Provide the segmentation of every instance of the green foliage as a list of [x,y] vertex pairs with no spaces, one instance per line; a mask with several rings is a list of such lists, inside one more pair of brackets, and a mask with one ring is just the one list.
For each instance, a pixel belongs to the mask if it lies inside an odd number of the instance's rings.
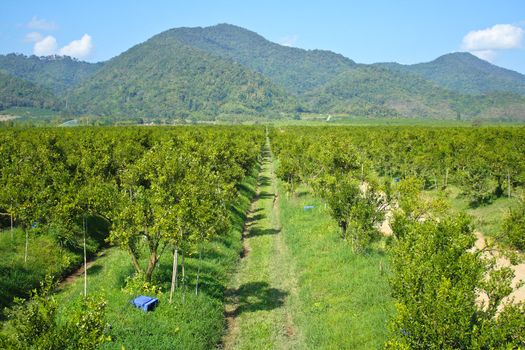
[[293,94],[300,94],[320,86],[350,67],[356,66],[353,61],[343,56],[330,51],[318,50],[306,50],[278,45],[267,40],[255,33],[237,26],[226,24],[220,24],[215,26],[200,28],[180,28],[169,30],[159,35],[175,38],[181,42],[212,54],[239,62],[252,70],[260,73],[267,77]]
[[478,58],[471,54],[466,52],[454,53],[444,55],[431,62],[411,65],[401,65],[394,63],[377,64],[383,67],[398,71],[407,72],[414,74],[431,81],[444,88],[466,94],[477,94],[490,93],[495,91],[525,94],[525,78],[522,74],[502,68],[498,67]]
[[185,44],[164,32],[134,47],[107,63],[91,78],[70,92],[67,99],[76,113],[112,116],[155,117],[165,117],[184,120],[195,113],[217,116],[222,113],[245,114],[261,114],[262,112],[287,110],[291,100],[283,91],[261,75],[253,72],[238,64],[207,53]]
[[41,284],[40,290],[33,290],[29,301],[17,299],[14,306],[7,310],[8,321],[2,326],[0,341],[0,346],[4,349],[80,349],[87,350],[94,349],[111,339],[106,333],[109,325],[104,321],[106,302],[99,298],[82,298],[64,325],[60,323],[57,316],[58,304],[52,293],[55,286],[49,276]]
[[40,108],[47,108],[56,109],[60,107],[60,104],[57,99],[49,89],[40,87],[32,83],[10,75],[6,74],[0,70],[0,111],[15,106],[31,107]]
[[341,230],[342,238],[350,242],[354,252],[359,252],[369,245],[372,240],[376,239],[379,235],[376,225],[384,219],[384,212],[385,206],[384,199],[373,188],[369,188],[362,192],[359,186],[359,182],[346,176],[339,177],[327,176],[315,185],[320,189],[319,193],[329,206],[331,215],[338,224]]
[[503,223],[503,236],[506,241],[513,247],[522,251],[525,251],[525,203],[522,202],[518,208],[513,209],[511,208],[508,213],[505,217]]
[[[509,268],[490,270],[486,278],[485,274],[489,267],[478,252],[471,250],[475,241],[469,219],[464,216],[458,216],[420,222],[408,220],[404,232],[395,244],[393,251],[391,284],[393,296],[396,300],[397,315],[392,322],[392,339],[385,347],[395,349],[407,348],[416,349],[446,349],[469,348],[476,349],[499,348],[515,348],[525,344],[522,331],[525,327],[524,306],[504,305],[501,312],[506,317],[496,317],[497,311],[501,304],[502,299],[510,294],[513,274]],[[478,306],[476,299],[480,290],[488,294],[489,304]]]
[[94,63],[83,62],[67,56],[49,56],[47,57],[27,56],[20,54],[9,54],[7,55],[0,55],[0,71],[29,82],[52,91],[57,94],[62,94],[68,89],[79,84],[90,77],[104,65],[101,63]]

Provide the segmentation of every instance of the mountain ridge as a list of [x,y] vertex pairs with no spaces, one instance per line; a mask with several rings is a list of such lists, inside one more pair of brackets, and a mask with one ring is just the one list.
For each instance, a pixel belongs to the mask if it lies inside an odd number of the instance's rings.
[[[325,113],[345,113],[350,115],[394,117],[517,119],[525,121],[525,76],[483,61],[468,53],[454,53],[443,55],[432,61],[413,65],[403,65],[396,63],[361,64],[331,51],[294,48],[273,43],[255,32],[229,24],[220,24],[215,26],[173,28],[160,33],[103,63],[89,64],[65,58],[43,59],[32,57],[0,56],[0,72],[6,70],[1,58],[10,57],[19,69],[6,74],[21,76],[54,91],[56,95],[68,101],[66,113],[114,116],[212,119],[224,114],[245,115],[296,115],[302,112]],[[65,67],[62,75],[57,61]],[[36,68],[30,69],[36,58]]]

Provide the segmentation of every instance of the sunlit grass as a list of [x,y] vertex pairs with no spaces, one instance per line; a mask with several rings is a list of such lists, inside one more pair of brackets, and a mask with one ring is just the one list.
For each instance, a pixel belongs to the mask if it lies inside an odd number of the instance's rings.
[[[297,195],[290,198],[282,198],[281,207],[281,219],[284,237],[294,258],[299,276],[300,292],[299,296],[302,307],[298,314],[299,325],[304,331],[308,348],[317,349],[372,349],[381,348],[388,335],[388,322],[394,311],[386,274],[388,263],[388,256],[380,242],[363,254],[353,254],[349,245],[339,237],[339,231],[322,202],[311,195],[306,188],[300,188]],[[314,205],[313,209],[305,210],[304,205]]]

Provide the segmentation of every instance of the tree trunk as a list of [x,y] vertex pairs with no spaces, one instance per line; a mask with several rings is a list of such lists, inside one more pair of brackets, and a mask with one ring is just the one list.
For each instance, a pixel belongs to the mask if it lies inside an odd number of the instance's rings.
[[84,263],[84,297],[88,296],[87,295],[87,263],[86,244],[86,229],[87,231],[86,218],[84,214],[83,223],[83,243]]
[[144,272],[143,271],[138,261],[138,258],[134,250],[131,246],[132,245],[128,244],[128,251],[131,257],[133,268],[134,266],[135,272],[140,274]]
[[25,230],[26,234],[25,249],[24,259],[24,263],[27,263],[28,251],[28,241],[29,237],[28,235],[28,231],[27,229]]
[[346,221],[341,221],[340,224],[341,229],[341,233],[342,239],[346,240],[347,225]]
[[448,167],[446,168],[445,177],[444,188],[446,189],[448,185],[448,177],[449,173],[449,169]]
[[10,229],[11,235],[11,239],[12,241],[14,237],[13,230],[13,216],[14,215],[10,214]]
[[147,282],[151,282],[152,274],[157,263],[157,253],[155,249],[154,251],[150,252],[150,256],[149,256],[147,268],[145,274],[145,279]]
[[170,294],[169,302],[171,305],[173,296],[174,290],[177,286],[177,282],[178,262],[178,250],[176,246],[174,249],[173,257],[172,276]]

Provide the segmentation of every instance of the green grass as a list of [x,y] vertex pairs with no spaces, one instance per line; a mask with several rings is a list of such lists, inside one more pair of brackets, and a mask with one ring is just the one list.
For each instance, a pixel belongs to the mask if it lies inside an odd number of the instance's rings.
[[[388,256],[380,242],[366,253],[358,255],[352,253],[350,246],[341,240],[338,229],[320,200],[312,196],[307,188],[303,187],[298,190],[298,194],[288,199],[283,197],[281,203],[281,220],[285,241],[295,262],[300,285],[299,302],[302,307],[297,317],[299,326],[303,331],[307,347],[311,349],[380,349],[388,336],[387,326],[394,309],[386,276],[383,272],[388,265]],[[314,209],[304,211],[304,205],[315,205]]]
[[[41,280],[48,274],[57,279],[70,273],[82,264],[83,258],[83,252],[81,244],[81,235],[79,234],[65,241],[69,246],[60,245],[53,229],[28,229],[28,255],[27,262],[24,262],[26,234],[22,229],[15,227],[12,233],[9,228],[0,232],[0,308],[11,305],[14,297],[28,297],[31,290],[38,287]],[[108,223],[99,217],[89,217],[87,221],[89,236],[86,244],[88,256],[94,255],[103,245],[108,233]]]
[[[519,202],[517,198],[504,196],[498,198],[494,198],[491,203],[478,206],[474,208],[470,206],[470,202],[468,198],[463,195],[458,187],[453,185],[449,185],[446,191],[448,201],[451,207],[454,212],[464,212],[471,216],[476,229],[486,235],[494,237],[501,232],[503,219],[508,212],[510,208],[517,206]],[[438,196],[438,192],[434,190],[423,192],[428,196],[434,198]]]
[[2,309],[12,303],[14,297],[27,297],[30,290],[38,286],[40,281],[48,274],[59,276],[65,271],[80,263],[81,259],[79,255],[70,252],[58,246],[51,237],[43,235],[35,235],[32,229],[29,234],[28,255],[27,262],[24,262],[25,240],[25,234],[23,230],[15,228],[12,233],[8,230],[0,231],[0,308]]
[[275,204],[275,181],[271,168],[270,154],[266,148],[265,158],[259,180],[259,196],[253,204],[249,219],[249,225],[245,234],[244,244],[246,253],[239,266],[236,274],[230,284],[226,311],[231,320],[228,334],[224,340],[225,349],[303,349],[299,330],[295,327],[293,316],[296,312],[297,308],[294,297],[295,279],[293,268],[280,234],[280,227],[278,209]]
[[[161,302],[154,312],[146,313],[131,306],[131,300],[137,295],[131,295],[124,291],[125,281],[133,272],[129,256],[117,247],[108,250],[106,256],[99,258],[88,271],[88,293],[102,295],[107,301],[107,318],[112,327],[110,334],[113,340],[102,347],[109,349],[191,349],[213,349],[220,341],[225,328],[223,301],[226,285],[238,260],[241,247],[241,233],[245,218],[245,213],[255,192],[255,173],[240,186],[240,195],[237,202],[232,209],[232,229],[224,235],[205,245],[201,270],[201,287],[199,295],[195,295],[194,289],[198,261],[195,256],[186,258],[187,287],[178,289],[174,295],[174,302],[169,304],[169,286],[171,279],[171,265],[172,257],[168,251],[162,257],[158,269],[154,275],[154,280],[162,287],[163,293],[157,296]],[[61,305],[60,312],[65,314],[82,292],[84,279],[80,278],[61,292],[58,296]]]

